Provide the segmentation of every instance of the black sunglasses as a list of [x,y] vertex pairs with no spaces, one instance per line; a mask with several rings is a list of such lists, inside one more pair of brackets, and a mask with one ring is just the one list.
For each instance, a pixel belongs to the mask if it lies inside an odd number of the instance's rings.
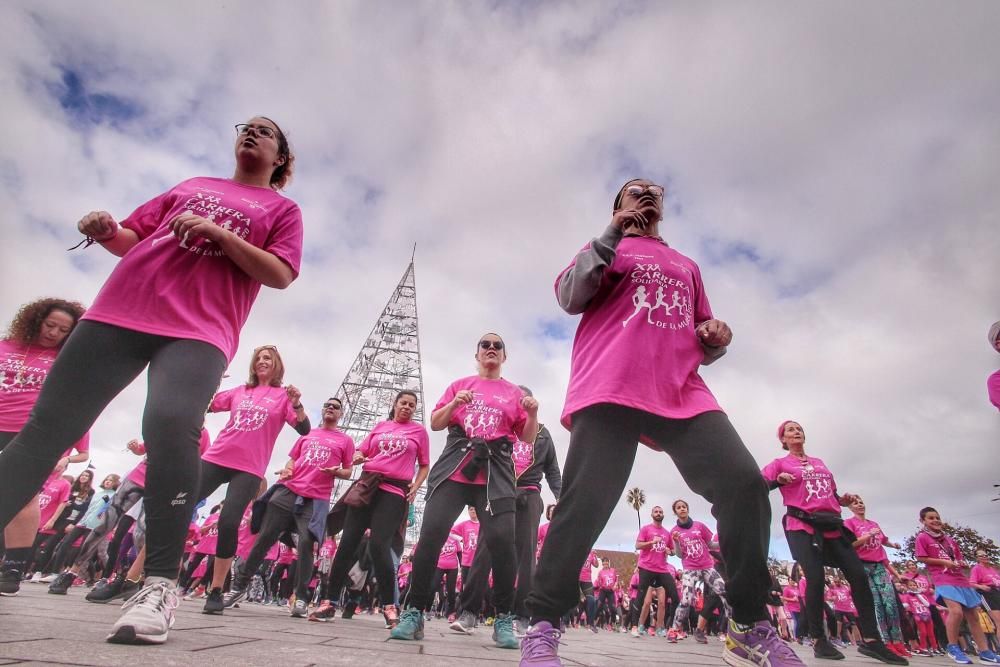
[[334,408],[332,409],[342,410],[342,405],[336,403],[328,402],[323,404],[323,409]]
[[491,341],[483,340],[479,342],[479,347],[484,350],[494,349],[499,351],[504,349],[504,343],[501,341]]

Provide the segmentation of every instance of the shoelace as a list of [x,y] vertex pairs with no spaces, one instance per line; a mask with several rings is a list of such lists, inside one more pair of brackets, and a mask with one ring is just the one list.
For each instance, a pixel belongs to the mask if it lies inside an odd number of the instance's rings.
[[505,617],[497,618],[494,623],[495,630],[499,631],[506,630],[513,633],[513,616],[507,616]]
[[561,634],[559,630],[553,628],[543,631],[530,631],[524,638],[524,658],[540,658],[547,657],[556,651],[560,643]]
[[[177,596],[170,591],[165,583],[158,583],[151,586],[144,587],[125,602],[122,606],[123,612],[141,604],[150,604],[156,611],[160,611],[165,607],[172,611],[178,607],[179,603]],[[156,594],[155,599],[146,601],[148,598],[152,598]]]
[[797,656],[791,648],[777,637],[773,630],[763,628],[758,626],[751,631],[758,635],[762,641],[761,643],[767,643],[769,647],[765,652],[754,651],[749,647],[745,647],[748,651],[761,656],[763,659],[767,660],[769,655],[773,653],[775,655],[787,658],[793,657],[797,659]]

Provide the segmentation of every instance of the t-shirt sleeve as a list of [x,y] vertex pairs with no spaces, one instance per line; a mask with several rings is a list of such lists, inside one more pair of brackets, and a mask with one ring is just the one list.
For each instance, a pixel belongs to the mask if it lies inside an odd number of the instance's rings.
[[700,272],[700,268],[694,264],[693,270],[695,294],[694,299],[694,320],[696,324],[713,319],[713,314],[704,286]]
[[435,406],[433,411],[436,411],[452,401],[457,393],[458,389],[455,382],[447,387],[444,393]]
[[925,535],[922,533],[916,537],[915,544],[915,556],[920,557],[930,557],[930,554],[927,548],[927,542],[928,540]]
[[232,403],[235,393],[239,388],[237,387],[217,393],[210,404],[208,411],[211,412],[226,412],[231,410]]
[[341,450],[340,468],[351,468],[353,464],[354,444],[353,440],[349,436],[345,436]]
[[285,393],[283,402],[284,414],[284,421],[289,425],[295,427],[298,423],[298,418],[294,409],[292,406],[292,402]]
[[430,464],[429,457],[429,437],[425,428],[421,427],[421,428],[417,436],[418,441],[417,458],[417,462],[419,466],[426,466]]
[[294,460],[297,459],[301,452],[304,440],[306,439],[304,436],[297,439],[289,452],[288,457]]
[[373,437],[378,434],[379,430],[378,424],[362,441],[357,447],[357,449],[363,456],[368,457],[371,455],[373,444]]
[[779,460],[774,460],[762,469],[762,476],[768,481],[772,482],[776,481],[777,477],[781,473]]
[[119,224],[124,228],[129,229],[136,233],[140,240],[144,239],[154,233],[161,225],[164,217],[173,205],[174,197],[172,189],[148,201],[137,208]]
[[517,410],[516,415],[516,419],[512,427],[512,429],[519,437],[523,435],[524,429],[528,415],[527,412],[519,401],[516,406]]
[[708,544],[712,543],[713,534],[711,530],[707,526],[703,524],[699,524],[699,530],[705,543]]
[[648,541],[648,536],[647,538],[648,532],[646,526],[640,527],[640,529],[636,539],[637,542],[643,542]]
[[73,449],[75,449],[77,453],[89,453],[90,447],[90,436],[89,432],[86,432],[81,439],[74,444]]
[[285,262],[292,269],[295,279],[300,273],[303,242],[303,225],[301,211],[295,203],[288,200],[289,206],[275,222],[264,245],[263,249]]
[[67,502],[71,494],[71,487],[69,483],[64,481],[64,485],[61,486],[59,495],[57,499],[57,503],[61,504]]

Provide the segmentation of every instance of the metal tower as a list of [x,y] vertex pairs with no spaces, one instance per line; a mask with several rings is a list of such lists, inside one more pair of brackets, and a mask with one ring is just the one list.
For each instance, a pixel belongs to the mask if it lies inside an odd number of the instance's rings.
[[[403,389],[414,391],[418,395],[417,409],[413,419],[424,424],[424,396],[422,378],[415,283],[414,259],[411,255],[411,261],[370,333],[337,392],[344,406],[343,416],[339,427],[359,444],[377,424],[386,419],[396,394]],[[422,488],[415,501],[416,519],[407,532],[408,542],[414,542],[419,533],[424,503],[424,492]],[[334,499],[348,487],[339,483],[334,492]]]

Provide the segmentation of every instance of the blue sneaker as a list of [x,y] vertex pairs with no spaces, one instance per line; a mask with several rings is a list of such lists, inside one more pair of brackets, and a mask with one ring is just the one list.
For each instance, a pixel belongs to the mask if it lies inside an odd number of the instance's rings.
[[946,654],[955,662],[959,664],[973,664],[972,660],[968,657],[958,645],[954,644],[949,644],[946,648]]
[[1000,658],[997,654],[990,650],[985,650],[980,652],[978,657],[981,663],[986,664],[1000,664]]
[[390,639],[409,640],[422,640],[424,637],[424,621],[422,613],[418,610],[413,608],[408,608],[400,614],[398,625],[391,630],[390,635]]
[[514,633],[514,616],[510,614],[504,614],[496,617],[493,627],[493,633],[492,638],[498,648],[512,649],[516,649],[520,648],[520,642]]

